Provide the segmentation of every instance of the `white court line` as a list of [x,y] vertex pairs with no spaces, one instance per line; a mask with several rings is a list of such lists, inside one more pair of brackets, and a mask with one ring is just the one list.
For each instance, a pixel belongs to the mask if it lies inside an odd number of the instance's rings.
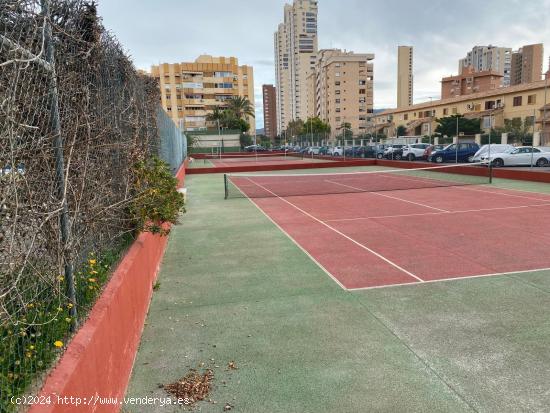
[[[459,276],[450,278],[446,278],[431,280],[424,280],[422,284],[436,283],[450,281],[455,281],[467,279],[471,279],[487,277],[521,274],[533,272],[550,271],[550,267],[547,268],[542,268],[526,270],[506,272],[494,273],[477,275],[467,276]],[[348,291],[359,291],[364,290],[385,288],[396,287],[401,287],[411,285],[421,284],[422,283],[417,282],[393,284],[367,287],[349,288]]]
[[479,209],[459,210],[455,211],[435,212],[420,213],[410,214],[402,214],[379,216],[349,218],[331,219],[325,221],[327,222],[338,222],[362,220],[405,217],[422,216],[442,215],[463,213],[478,212],[494,211],[501,210],[518,209],[539,207],[546,206],[550,206],[550,202],[545,204],[538,204],[517,206],[503,207],[487,208]]
[[270,221],[285,235],[303,252],[318,266],[338,285],[343,289],[347,291],[347,288],[321,264],[307,251],[291,236],[277,223],[260,207],[249,197],[241,190],[239,186],[234,185],[245,198],[249,199],[252,204]]
[[[383,193],[377,192],[368,192],[368,193],[400,201],[424,207],[430,209],[436,210],[440,212],[450,212],[450,211],[434,207],[424,204],[404,199],[388,195]],[[366,193],[366,190],[361,188],[329,180],[324,181],[334,184],[343,186],[352,189],[361,191]]]
[[[522,198],[527,199],[542,201],[549,201],[549,199],[544,199],[532,197],[521,195],[509,194],[501,192],[490,191],[465,187],[457,187],[457,189],[467,190],[472,191],[486,193],[501,195],[505,196]],[[501,188],[504,190],[509,190],[507,189]],[[525,191],[521,191],[519,192],[523,192]],[[537,193],[532,193],[535,194]]]
[[373,250],[362,244],[321,220],[303,210],[289,201],[279,196],[273,192],[261,185],[253,181],[249,178],[246,178],[251,182],[258,186],[264,190],[270,193],[282,201],[288,204],[296,209],[305,215],[309,217],[335,232],[365,250],[376,256],[392,266],[397,269],[412,277],[421,282],[425,281],[414,274],[410,272],[378,253]]

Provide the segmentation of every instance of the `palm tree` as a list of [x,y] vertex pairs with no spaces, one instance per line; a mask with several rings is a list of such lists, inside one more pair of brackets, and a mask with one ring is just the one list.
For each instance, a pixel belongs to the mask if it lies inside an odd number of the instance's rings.
[[228,100],[228,109],[232,111],[238,118],[242,118],[245,116],[256,117],[252,106],[248,98],[239,96],[235,96]]
[[219,107],[215,107],[211,113],[207,114],[206,119],[208,121],[215,122],[220,121],[223,117],[223,111],[219,109],[221,108]]

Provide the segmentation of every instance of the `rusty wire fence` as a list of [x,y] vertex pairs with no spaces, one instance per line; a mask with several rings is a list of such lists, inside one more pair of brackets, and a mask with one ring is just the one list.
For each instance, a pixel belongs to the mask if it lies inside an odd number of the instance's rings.
[[[155,80],[137,72],[117,41],[102,25],[93,2],[80,0],[0,0],[0,411],[15,410],[10,398],[30,391],[40,374],[47,370],[61,353],[72,331],[76,329],[99,294],[111,267],[133,234],[134,223],[128,212],[128,203],[132,198],[133,164],[150,156],[166,154],[174,158],[168,147],[179,144],[177,131],[171,131],[171,144],[162,143],[157,124],[159,93]],[[167,159],[175,170],[182,157]],[[185,148],[176,148],[183,155]]]

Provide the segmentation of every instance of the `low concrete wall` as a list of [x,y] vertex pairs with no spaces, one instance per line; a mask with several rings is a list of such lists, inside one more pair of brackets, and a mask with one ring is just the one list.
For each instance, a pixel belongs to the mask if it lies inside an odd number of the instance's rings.
[[[70,342],[62,357],[46,379],[38,396],[50,397],[51,404],[34,405],[28,410],[32,413],[117,412],[121,409],[121,405],[113,403],[104,405],[98,398],[116,398],[120,401],[124,397],[131,373],[151,297],[153,284],[157,276],[168,238],[143,232],[132,245],[114,272],[103,292],[91,311],[88,318]],[[176,174],[180,187],[184,183],[187,161]],[[58,397],[74,398],[72,402],[58,403]],[[78,399],[81,405],[75,404]]]

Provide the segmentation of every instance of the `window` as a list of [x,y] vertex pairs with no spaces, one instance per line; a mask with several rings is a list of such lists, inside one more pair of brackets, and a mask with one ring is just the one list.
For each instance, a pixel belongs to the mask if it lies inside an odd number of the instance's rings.
[[359,99],[359,103],[365,103],[366,101],[366,97],[360,97]]
[[341,91],[340,93],[340,90],[335,90],[335,94],[338,95],[340,95]]
[[528,103],[529,105],[536,104],[536,94],[532,94],[534,95],[529,95],[528,98]]
[[340,99],[338,97],[336,100],[335,98],[335,103],[339,104],[340,103]]
[[457,114],[458,112],[457,113],[457,109],[458,108],[454,107],[452,109],[452,114]]
[[338,106],[335,110],[336,113],[340,113],[341,110]]
[[359,85],[364,86],[362,85],[366,85],[366,80],[359,80]]
[[340,81],[335,81],[335,86],[340,86]]
[[443,115],[445,115],[443,116],[448,115],[448,108],[444,108],[443,111]]
[[522,96],[517,96],[513,98],[513,106],[521,106],[522,104]]
[[359,94],[366,94],[366,89],[359,89]]
[[404,114],[403,117],[404,115],[404,120],[408,120],[408,114]]
[[335,75],[336,77],[340,77],[341,73],[340,75],[340,72],[336,72]]

